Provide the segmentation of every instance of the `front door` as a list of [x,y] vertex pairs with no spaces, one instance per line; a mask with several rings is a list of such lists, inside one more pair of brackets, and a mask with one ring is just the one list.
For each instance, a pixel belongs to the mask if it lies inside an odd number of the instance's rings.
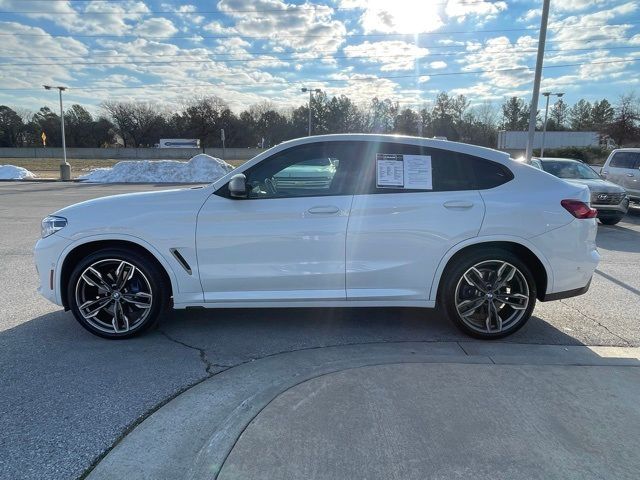
[[290,148],[264,160],[245,171],[250,192],[247,199],[235,199],[228,197],[225,186],[208,199],[198,217],[197,237],[198,263],[205,301],[210,302],[285,301],[310,300],[344,300],[346,296],[345,285],[345,246],[347,225],[353,196],[348,190],[345,182],[352,159],[347,148],[340,148],[339,142],[309,144]]

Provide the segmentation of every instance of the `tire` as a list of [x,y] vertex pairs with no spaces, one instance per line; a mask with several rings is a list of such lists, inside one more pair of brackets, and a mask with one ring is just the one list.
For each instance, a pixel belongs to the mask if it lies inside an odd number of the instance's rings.
[[607,217],[599,218],[600,222],[604,225],[615,225],[621,221],[623,217],[621,216],[610,216],[612,217]]
[[91,333],[104,338],[113,339],[121,339],[133,337],[147,330],[157,322],[160,315],[167,307],[170,288],[168,281],[155,260],[139,252],[118,248],[109,248],[96,251],[79,261],[71,274],[67,288],[67,296],[70,309],[78,322]]
[[[446,268],[440,291],[439,301],[441,308],[452,323],[465,333],[473,337],[483,339],[498,339],[512,334],[524,326],[531,316],[537,297],[536,284],[529,268],[514,254],[505,250],[494,248],[488,248],[483,250],[478,250],[454,259]],[[487,321],[491,309],[491,320]],[[504,286],[499,285],[505,280]]]

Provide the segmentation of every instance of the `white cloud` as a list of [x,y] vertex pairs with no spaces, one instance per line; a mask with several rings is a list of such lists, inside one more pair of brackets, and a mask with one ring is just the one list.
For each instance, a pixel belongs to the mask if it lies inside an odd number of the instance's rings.
[[346,56],[368,63],[377,63],[381,64],[380,71],[387,71],[410,70],[415,67],[415,61],[428,55],[429,50],[407,42],[406,41],[388,41],[372,42],[366,41],[360,44],[347,46],[343,50]]
[[462,71],[485,71],[480,75],[494,88],[513,88],[528,83],[532,80],[532,73],[527,68],[535,56],[535,51],[531,49],[531,43],[537,40],[529,36],[520,37],[513,43],[505,36],[491,38],[483,44],[477,43],[471,43],[467,45],[468,54],[458,61],[462,66]]
[[152,18],[143,21],[137,25],[135,30],[137,35],[161,37],[168,37],[174,35],[178,30],[171,21],[165,18]]
[[333,9],[327,6],[304,4],[302,8],[276,0],[220,0],[217,7],[235,20],[234,28],[242,35],[263,37],[267,38],[272,46],[284,46],[300,52],[309,51],[335,52],[345,40],[346,29],[343,23],[333,18]]
[[364,10],[360,18],[360,23],[365,33],[375,32],[388,33],[417,33],[434,31],[444,25],[439,12],[439,3],[422,0],[418,1],[414,0],[371,0],[365,1],[343,0],[339,5],[344,8],[358,8]]
[[0,0],[0,9],[5,10],[12,10],[24,12],[34,12],[23,14],[29,18],[50,21],[70,32],[79,33],[122,35],[130,31],[133,25],[145,16],[149,9],[143,1],[128,0],[116,3],[102,2],[95,2],[76,4],[68,2],[28,2],[21,0]]
[[[4,65],[0,70],[0,82],[3,87],[38,87],[44,83],[67,82],[73,79],[77,73],[85,68],[81,65],[51,65],[51,61],[46,59],[46,56],[56,57],[74,55],[82,56],[87,54],[89,50],[86,45],[75,39],[67,37],[53,37],[49,35],[41,28],[24,25],[16,22],[0,22],[0,32],[19,35],[6,35],[0,43],[0,56],[5,57],[3,62],[18,63],[43,63],[48,65],[31,65],[27,66],[11,65]],[[29,53],[33,57],[26,57]]]
[[630,24],[605,25],[616,17],[632,13],[638,9],[638,4],[634,2],[629,2],[612,8],[588,14],[576,15],[549,23],[549,29],[553,34],[552,40],[562,42],[563,48],[573,49],[584,47],[599,47],[616,43],[625,42],[627,33],[634,25]]
[[455,18],[463,21],[468,16],[478,17],[482,20],[488,20],[496,17],[501,12],[507,10],[507,3],[503,1],[469,0],[449,0],[446,5],[445,12],[450,18]]
[[429,64],[430,68],[435,69],[442,69],[447,67],[447,63],[443,61],[434,61]]

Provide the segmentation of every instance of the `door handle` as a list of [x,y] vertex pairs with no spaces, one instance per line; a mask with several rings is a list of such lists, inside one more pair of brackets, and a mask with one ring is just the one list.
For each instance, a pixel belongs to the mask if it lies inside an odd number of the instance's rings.
[[630,173],[626,173],[626,176],[629,177],[634,177],[634,174]]
[[603,175],[607,175],[609,172],[605,170],[604,170],[600,173]]
[[336,214],[341,210],[336,206],[315,206],[317,207],[308,208],[307,213],[315,215],[321,214],[328,215],[332,214]]
[[453,209],[467,209],[473,207],[474,203],[467,201],[448,201],[443,204],[444,208]]

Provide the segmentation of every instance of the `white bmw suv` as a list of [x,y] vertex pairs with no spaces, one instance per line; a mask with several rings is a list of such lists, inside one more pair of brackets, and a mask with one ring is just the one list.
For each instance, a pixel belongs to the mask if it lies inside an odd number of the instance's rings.
[[83,327],[104,338],[124,338],[143,332],[156,322],[165,308],[380,306],[440,308],[462,331],[479,338],[497,338],[511,334],[523,326],[532,314],[536,300],[553,300],[585,293],[600,257],[596,249],[596,211],[589,206],[589,190],[513,160],[504,152],[447,141],[397,136],[352,134],[309,137],[286,142],[262,153],[214,183],[204,187],[120,195],[87,201],[63,209],[42,220],[42,237],[34,250],[43,296],[72,312]]

